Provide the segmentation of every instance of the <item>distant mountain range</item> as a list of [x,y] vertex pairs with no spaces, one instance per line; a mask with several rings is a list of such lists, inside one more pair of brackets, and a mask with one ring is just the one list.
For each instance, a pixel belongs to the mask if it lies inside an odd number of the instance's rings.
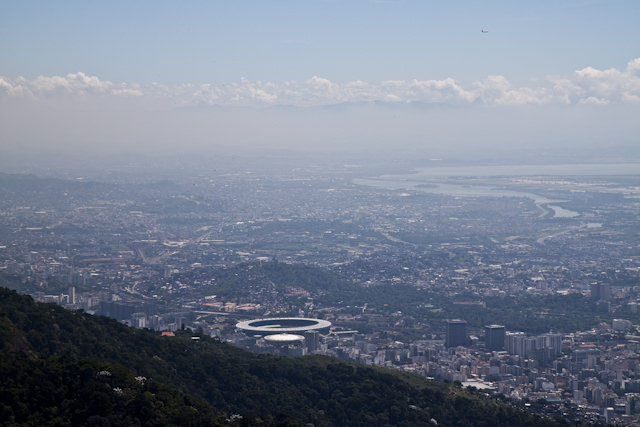
[[567,421],[542,418],[516,408],[480,392],[406,373],[354,364],[327,357],[313,356],[292,359],[253,354],[204,336],[195,341],[191,331],[178,332],[175,337],[162,337],[158,332],[130,328],[111,319],[68,310],[56,305],[36,303],[29,297],[0,287],[0,425],[23,426],[144,426],[177,425],[184,426],[253,425],[378,426],[388,425],[403,426],[551,426],[570,425]]

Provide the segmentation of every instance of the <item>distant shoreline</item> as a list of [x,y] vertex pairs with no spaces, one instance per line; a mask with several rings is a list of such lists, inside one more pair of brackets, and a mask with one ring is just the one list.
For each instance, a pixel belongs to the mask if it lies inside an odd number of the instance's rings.
[[640,163],[581,163],[577,164],[502,165],[490,166],[481,166],[477,165],[467,166],[435,166],[420,168],[408,174],[383,175],[378,179],[387,179],[391,176],[395,179],[407,178],[416,179],[423,177],[447,177],[462,176],[466,177],[509,176],[541,175],[560,176],[608,176],[631,175],[640,175]]

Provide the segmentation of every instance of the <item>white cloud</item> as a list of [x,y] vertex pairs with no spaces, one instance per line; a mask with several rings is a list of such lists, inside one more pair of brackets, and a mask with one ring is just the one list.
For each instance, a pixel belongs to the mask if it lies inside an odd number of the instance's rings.
[[253,81],[243,78],[236,82],[224,85],[206,84],[197,85],[187,84],[170,86],[159,84],[140,85],[132,83],[115,83],[79,72],[60,76],[41,76],[31,80],[20,77],[13,79],[0,76],[0,97],[13,97],[51,98],[59,95],[88,97],[98,95],[102,96],[148,98],[160,103],[164,100],[171,106],[247,106],[251,107],[270,106],[319,106],[352,103],[415,103],[461,105],[477,104],[490,105],[595,104],[640,103],[640,57],[629,62],[624,70],[614,69],[600,70],[590,67],[575,71],[572,75],[546,78],[543,85],[514,87],[505,76],[489,76],[466,87],[451,78],[439,80],[392,80],[380,82],[366,82],[359,80],[342,83],[317,76],[305,81],[288,81],[284,83]]
[[465,104],[473,102],[476,98],[475,94],[462,88],[454,79],[449,78],[441,80],[384,81],[379,85],[380,99],[395,99],[399,102],[411,103],[409,102]]
[[598,98],[594,97],[590,97],[586,98],[580,99],[579,103],[582,104],[603,105],[608,105],[610,102],[605,99]]
[[140,90],[128,88],[123,88],[125,89],[115,89],[111,92],[116,96],[135,97],[140,97],[144,95]]
[[37,77],[30,85],[34,92],[50,92],[58,90],[63,90],[72,93],[76,93],[95,92],[99,93],[107,91],[113,84],[107,81],[101,81],[98,77],[92,76],[88,76],[81,72],[77,73],[71,73],[64,76],[54,76],[50,77],[42,76]]
[[628,63],[626,72],[631,75],[633,75],[637,77],[640,77],[640,58],[636,58]]
[[577,71],[571,77],[559,79],[553,79],[557,91],[562,93],[563,97],[569,102],[578,104],[591,103],[607,104],[612,103],[640,103],[640,57],[629,62],[625,70],[613,69],[599,70],[589,66]]
[[130,84],[122,83],[116,84],[109,81],[102,81],[96,76],[89,76],[81,72],[76,73],[70,73],[65,76],[40,76],[32,80],[28,80],[23,77],[18,77],[12,81],[6,78],[0,77],[0,94],[4,93],[10,96],[44,97],[62,94],[74,96],[82,96],[92,94],[104,94],[118,96],[142,96],[146,94],[138,84]]
[[510,82],[503,76],[491,76],[474,84],[476,93],[479,100],[484,104],[497,105],[527,105],[544,104],[561,101],[562,97],[557,97],[553,91],[548,88],[542,87],[525,87],[513,88]]
[[6,78],[0,77],[0,91],[8,93],[13,90],[13,86]]

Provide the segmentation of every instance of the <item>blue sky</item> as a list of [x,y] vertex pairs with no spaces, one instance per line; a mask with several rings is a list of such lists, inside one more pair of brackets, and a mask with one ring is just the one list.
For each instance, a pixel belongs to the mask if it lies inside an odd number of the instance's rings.
[[[391,139],[415,146],[432,147],[455,138],[461,148],[467,143],[479,147],[492,141],[507,146],[528,129],[526,144],[547,143],[587,144],[595,150],[606,135],[631,148],[638,139],[639,125],[635,124],[640,102],[640,0],[439,1],[347,0],[267,1],[0,1],[0,126],[0,147],[150,147],[155,143],[167,147],[189,127],[190,143],[181,143],[194,148],[245,145],[317,146],[322,144],[359,147],[384,146]],[[328,107],[352,106],[337,112]],[[23,125],[38,122],[38,128]]]
[[[66,74],[78,71],[112,81],[179,83],[229,83],[243,77],[252,80],[299,80],[319,76],[336,81],[452,78],[470,82],[496,73],[517,81],[552,74],[565,74],[589,66],[597,68],[621,68],[630,60],[640,56],[640,2],[633,0],[571,1],[332,1],[328,0],[296,1],[26,1],[1,1],[0,28],[1,75],[10,77]],[[481,28],[490,32],[482,35]]]

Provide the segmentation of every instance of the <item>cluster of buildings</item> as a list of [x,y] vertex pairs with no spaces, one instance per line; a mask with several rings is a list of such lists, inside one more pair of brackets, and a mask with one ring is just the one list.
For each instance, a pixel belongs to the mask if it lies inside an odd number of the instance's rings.
[[[640,263],[636,236],[639,187],[608,178],[520,181],[508,178],[454,179],[455,184],[487,184],[541,194],[562,201],[579,215],[564,218],[551,215],[551,210],[527,197],[482,197],[424,193],[418,186],[400,191],[405,181],[385,189],[357,184],[353,170],[301,171],[265,174],[231,173],[175,177],[175,182],[160,185],[131,182],[116,184],[79,183],[66,180],[47,182],[34,178],[28,186],[20,177],[5,177],[0,208],[0,276],[20,278],[17,286],[37,299],[116,318],[135,327],[172,331],[188,327],[261,351],[292,355],[323,353],[371,364],[411,370],[425,375],[491,389],[521,401],[572,402],[583,415],[629,423],[637,417],[638,370],[636,340],[632,333],[640,302]],[[412,307],[389,309],[385,301],[360,300],[357,308],[338,300],[318,308],[322,292],[294,283],[279,287],[270,280],[254,281],[250,271],[240,277],[235,266],[272,260],[315,265],[355,282],[361,289],[393,287],[399,284],[453,301],[446,311],[447,316],[465,316],[460,295],[465,295],[481,310],[490,298],[523,298],[574,294],[591,295],[603,317],[616,319],[590,333],[530,335],[494,324],[477,331],[458,318],[435,324],[434,315],[446,306],[429,301],[409,301]],[[272,316],[316,316],[334,322],[331,333],[309,331],[253,336],[237,331],[238,320]],[[222,296],[218,291],[225,273],[237,282],[238,293]]]
[[536,408],[546,415],[568,417],[578,422],[602,421],[630,425],[640,424],[640,344],[640,336],[630,335],[631,326],[627,320],[617,319],[609,325],[602,324],[596,329],[581,333],[561,334],[552,332],[536,335],[507,331],[503,325],[487,325],[483,337],[469,336],[464,319],[451,319],[446,321],[445,333],[442,339],[376,344],[370,335],[351,330],[344,330],[320,319],[279,318],[240,322],[236,326],[236,332],[227,339],[252,351],[294,356],[309,354],[325,354],[369,364],[404,370],[489,392],[499,393],[532,409]]
[[446,331],[441,340],[420,340],[409,343],[388,343],[383,346],[374,344],[370,338],[362,334],[354,334],[348,339],[339,339],[326,349],[326,353],[364,363],[400,369],[486,391],[499,393],[510,398],[515,402],[526,402],[526,406],[544,406],[546,415],[569,417],[580,422],[603,421],[628,425],[640,423],[640,336],[630,335],[630,322],[618,318],[608,325],[604,324],[593,330],[569,334],[549,333],[537,335],[508,331],[502,325],[487,325],[483,337],[468,336],[465,322],[459,318],[446,321]]

